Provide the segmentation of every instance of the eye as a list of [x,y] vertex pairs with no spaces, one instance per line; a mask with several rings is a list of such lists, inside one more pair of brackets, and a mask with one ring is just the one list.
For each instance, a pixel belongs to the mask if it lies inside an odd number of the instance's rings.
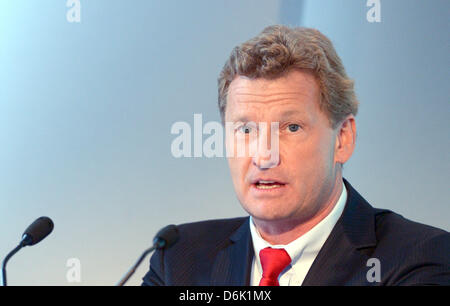
[[241,132],[245,134],[250,134],[252,130],[252,128],[251,127],[247,125],[242,125],[244,126],[241,126],[237,129]]
[[290,132],[295,132],[299,130],[300,126],[297,124],[290,124],[289,123],[288,128]]

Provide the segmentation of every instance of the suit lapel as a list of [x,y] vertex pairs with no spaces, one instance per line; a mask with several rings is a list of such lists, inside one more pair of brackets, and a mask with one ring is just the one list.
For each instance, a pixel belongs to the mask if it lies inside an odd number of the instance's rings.
[[211,285],[223,285],[242,286],[249,285],[250,279],[251,265],[254,254],[249,227],[249,219],[248,217],[244,223],[231,235],[229,240],[226,242],[218,253],[211,272]]
[[346,205],[342,215],[336,224],[316,258],[307,275],[303,283],[304,286],[313,285],[333,285],[359,283],[365,279],[365,269],[368,256],[360,250],[372,247],[376,245],[375,227],[375,211],[350,184],[344,178],[344,183],[348,191],[348,195]]

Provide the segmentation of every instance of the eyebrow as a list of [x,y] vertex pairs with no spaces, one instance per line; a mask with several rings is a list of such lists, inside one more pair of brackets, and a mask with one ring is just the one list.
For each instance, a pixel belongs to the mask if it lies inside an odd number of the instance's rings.
[[284,112],[283,112],[280,117],[283,119],[287,117],[289,117],[295,115],[303,115],[306,113],[301,111],[295,110],[289,110]]
[[[296,110],[290,110],[283,112],[280,116],[280,122],[294,115],[305,115],[305,112],[300,111]],[[233,122],[249,122],[254,120],[249,120],[248,116],[246,115],[240,115],[237,120],[233,120]]]
[[241,116],[236,119],[232,119],[232,118],[228,120],[226,120],[226,122],[234,124],[241,123],[246,123],[244,124],[251,122],[253,122],[258,123],[254,121],[249,119],[246,115],[242,115],[244,116]]

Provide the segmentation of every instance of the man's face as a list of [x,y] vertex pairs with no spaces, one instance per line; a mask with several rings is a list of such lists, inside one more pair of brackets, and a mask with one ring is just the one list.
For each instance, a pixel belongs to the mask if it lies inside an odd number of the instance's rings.
[[[253,80],[239,76],[233,80],[229,87],[225,117],[226,122],[242,122],[244,126],[240,125],[226,138],[227,148],[233,141],[236,148],[236,137],[245,137],[248,146],[251,140],[251,134],[256,133],[259,140],[266,136],[270,145],[270,137],[278,137],[279,155],[276,159],[254,154],[250,156],[240,157],[236,154],[228,159],[232,179],[239,200],[245,210],[257,220],[272,221],[291,221],[300,222],[308,220],[324,208],[337,181],[337,173],[335,151],[337,132],[331,128],[327,116],[319,109],[320,91],[316,80],[310,73],[298,71],[293,71],[283,77],[274,80],[258,79]],[[271,122],[279,122],[278,134],[272,135]],[[259,122],[265,123],[266,129],[257,129]],[[246,127],[246,122],[253,122],[257,125],[251,123]]]

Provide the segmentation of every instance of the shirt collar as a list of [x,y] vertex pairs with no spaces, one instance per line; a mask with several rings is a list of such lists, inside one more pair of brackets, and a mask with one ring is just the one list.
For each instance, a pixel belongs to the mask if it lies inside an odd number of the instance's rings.
[[259,255],[259,251],[267,247],[276,248],[284,248],[292,259],[291,266],[292,266],[301,258],[303,254],[316,255],[320,250],[343,212],[347,198],[347,191],[343,182],[343,186],[341,194],[336,204],[331,212],[321,221],[306,233],[295,240],[286,245],[272,245],[263,239],[256,228],[253,221],[252,217],[250,217],[250,227],[254,250],[256,255],[255,258],[259,269],[262,271]]

